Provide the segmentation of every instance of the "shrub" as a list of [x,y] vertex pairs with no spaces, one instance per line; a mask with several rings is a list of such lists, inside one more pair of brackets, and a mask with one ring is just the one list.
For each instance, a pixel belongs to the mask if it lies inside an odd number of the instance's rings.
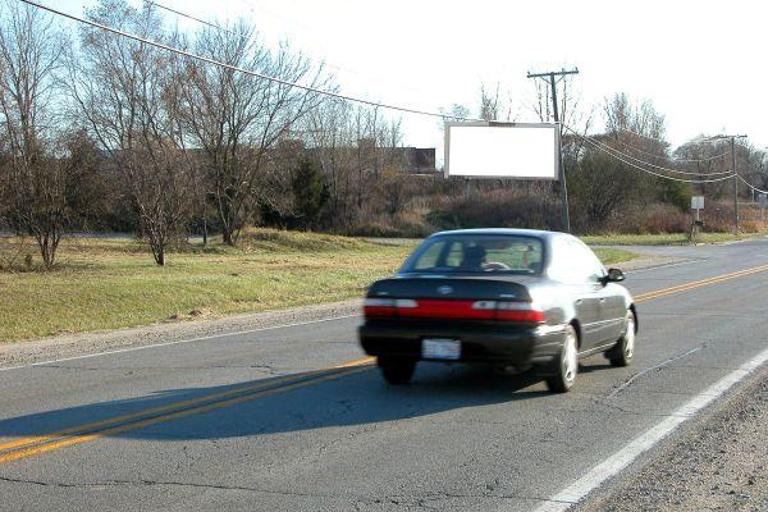
[[476,228],[480,227],[506,227],[552,229],[562,229],[560,204],[552,198],[539,196],[515,190],[498,189],[462,197],[444,198],[439,201],[435,209],[427,215],[427,221],[440,229]]

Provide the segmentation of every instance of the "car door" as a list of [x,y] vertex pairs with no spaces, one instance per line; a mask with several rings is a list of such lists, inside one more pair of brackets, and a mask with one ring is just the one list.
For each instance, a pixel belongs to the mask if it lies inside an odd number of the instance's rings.
[[603,292],[604,297],[601,314],[608,323],[607,332],[610,341],[614,341],[619,339],[624,331],[627,306],[624,293],[620,285],[609,283],[605,287]]
[[597,277],[593,275],[594,271],[590,260],[576,240],[565,236],[555,238],[552,243],[552,262],[549,276],[561,283],[561,287],[567,291],[572,302],[577,319],[581,327],[581,351],[588,350],[599,345],[602,340],[601,335],[600,294],[602,286]]
[[619,286],[611,283],[604,284],[603,278],[606,274],[605,268],[592,250],[577,238],[577,243],[582,247],[585,264],[591,269],[590,273],[598,283],[597,292],[599,311],[599,318],[595,326],[595,335],[598,345],[612,342],[618,339],[623,329],[625,310],[624,297]]

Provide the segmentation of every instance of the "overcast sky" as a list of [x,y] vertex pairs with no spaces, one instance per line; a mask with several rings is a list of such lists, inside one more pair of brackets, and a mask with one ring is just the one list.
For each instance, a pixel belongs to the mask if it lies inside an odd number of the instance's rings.
[[[668,139],[676,145],[701,133],[744,132],[758,148],[768,145],[766,91],[768,75],[765,58],[768,9],[762,1],[659,1],[627,2],[587,0],[517,1],[357,0],[157,0],[165,5],[207,19],[249,18],[269,42],[289,38],[298,48],[331,65],[345,94],[432,111],[458,102],[477,109],[479,83],[500,84],[505,96],[511,96],[513,114],[518,121],[536,121],[530,106],[534,89],[525,72],[577,66],[581,72],[576,81],[584,110],[598,106],[607,95],[624,91],[634,99],[650,99],[666,117]],[[441,146],[442,134],[435,119],[404,115],[405,143],[420,146]],[[93,0],[47,0],[47,4],[79,14]],[[192,22],[181,20],[180,25],[188,28]]]

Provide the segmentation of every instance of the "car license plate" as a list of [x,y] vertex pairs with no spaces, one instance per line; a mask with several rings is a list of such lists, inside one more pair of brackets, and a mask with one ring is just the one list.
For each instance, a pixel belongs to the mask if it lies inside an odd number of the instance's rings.
[[422,357],[425,359],[450,360],[459,360],[461,353],[461,345],[460,340],[436,338],[432,339],[426,338],[422,340]]

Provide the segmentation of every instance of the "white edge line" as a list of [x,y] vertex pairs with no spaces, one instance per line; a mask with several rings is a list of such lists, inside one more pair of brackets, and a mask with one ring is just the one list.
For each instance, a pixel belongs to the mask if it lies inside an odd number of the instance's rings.
[[156,348],[202,341],[208,341],[214,339],[280,329],[345,319],[361,316],[358,314],[352,314],[294,323],[244,330],[241,331],[220,333],[207,336],[172,341],[125,348],[57,359],[7,367],[0,367],[0,372],[22,369],[62,362],[99,357],[103,356]]
[[591,469],[580,478],[536,508],[534,512],[564,512],[585,498],[588,494],[627,467],[636,459],[670,434],[681,424],[695,415],[718,398],[768,360],[768,348],[721,379],[676,410],[653,427],[649,429],[619,450]]

